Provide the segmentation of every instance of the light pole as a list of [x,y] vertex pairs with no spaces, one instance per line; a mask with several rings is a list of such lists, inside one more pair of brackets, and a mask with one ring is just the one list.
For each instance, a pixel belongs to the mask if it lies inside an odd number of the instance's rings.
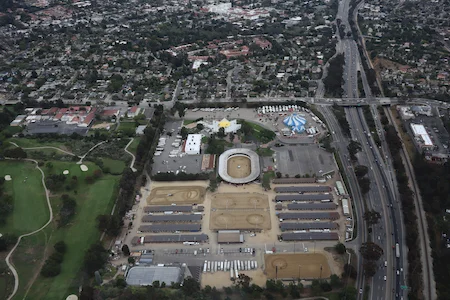
[[298,265],[298,283],[302,282],[301,281],[300,270],[301,272],[301,265]]

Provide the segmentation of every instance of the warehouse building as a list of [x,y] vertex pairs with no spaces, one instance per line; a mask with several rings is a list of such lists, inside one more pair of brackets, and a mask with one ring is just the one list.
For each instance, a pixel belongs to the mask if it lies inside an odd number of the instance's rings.
[[243,243],[244,242],[244,238],[243,234],[241,234],[239,230],[219,230],[218,233],[217,238],[217,242],[220,244]]
[[192,210],[192,206],[182,206],[172,205],[168,205],[166,206],[148,206],[144,207],[144,212],[147,213],[170,212],[191,212]]
[[186,141],[185,148],[185,153],[189,155],[196,155],[200,154],[201,148],[201,143],[202,135],[200,134],[188,134]]
[[182,281],[184,276],[181,268],[173,266],[136,266],[129,269],[126,275],[126,281],[128,285],[135,286],[148,286],[154,284],[152,283],[159,280],[160,284],[164,282],[168,287],[173,283],[178,283]]
[[281,220],[279,221],[288,220],[312,220],[323,219],[336,220],[340,217],[338,212],[312,212],[310,213],[278,213],[277,217]]
[[279,224],[279,226],[282,231],[293,230],[325,230],[323,229],[334,230],[339,228],[337,227],[339,227],[337,223],[329,222],[323,222],[303,223],[292,223],[284,222]]
[[280,238],[284,241],[301,241],[320,240],[339,240],[339,236],[337,233],[333,232],[328,232],[318,233],[315,232],[311,233],[282,233]]
[[275,198],[275,202],[288,201],[317,201],[328,202],[332,201],[333,198],[331,194],[304,194],[300,195],[276,195]]
[[181,224],[177,223],[179,224],[162,224],[144,225],[140,226],[138,230],[141,232],[168,232],[185,231],[196,232],[201,231],[201,224]]
[[274,190],[277,193],[320,193],[331,192],[331,188],[328,186],[290,186],[286,187],[275,187]]
[[273,179],[272,183],[275,184],[309,184],[314,183],[316,182],[316,178],[312,177],[313,178],[277,178]]
[[346,216],[350,215],[349,204],[348,199],[342,199],[342,205],[343,215]]
[[179,215],[147,215],[142,217],[142,222],[157,222],[155,223],[162,222],[197,222],[201,221],[203,215],[199,214],[181,214]]
[[332,210],[336,209],[337,205],[336,204],[332,202],[327,202],[329,203],[292,203],[287,205],[288,210]]

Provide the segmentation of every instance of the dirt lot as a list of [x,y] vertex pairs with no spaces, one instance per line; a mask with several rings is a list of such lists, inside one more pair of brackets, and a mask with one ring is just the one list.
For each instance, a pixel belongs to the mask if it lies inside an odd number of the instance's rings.
[[[230,271],[225,272],[207,273],[202,273],[201,278],[201,285],[203,288],[207,285],[213,286],[219,289],[225,287],[234,285],[230,279]],[[239,274],[244,274],[248,276],[252,279],[250,284],[256,284],[260,286],[265,286],[267,278],[266,277],[261,269],[256,270],[246,271],[239,271]]]
[[259,210],[234,210],[232,211],[220,210],[218,211],[212,211],[210,219],[210,229],[213,230],[239,229],[244,230],[271,230],[271,225],[269,211]]
[[[265,270],[268,278],[277,278],[281,279],[298,278],[300,273],[300,278],[304,279],[325,278],[329,278],[331,274],[330,268],[325,255],[317,253],[309,253],[307,254],[271,254],[265,255]],[[278,267],[278,275],[276,275],[276,267]],[[320,270],[322,265],[322,273]]]
[[268,209],[269,207],[268,196],[263,194],[255,193],[227,193],[225,194],[219,193],[211,195],[211,207],[214,209],[238,209],[242,208],[253,209]]
[[245,156],[233,156],[228,159],[227,164],[227,171],[230,176],[234,178],[244,178],[250,175],[251,173],[251,162],[249,158]]
[[147,199],[147,205],[169,205],[173,203],[178,204],[196,204],[203,203],[205,197],[206,191],[205,187],[199,186],[177,186],[173,187],[157,187],[153,189]]

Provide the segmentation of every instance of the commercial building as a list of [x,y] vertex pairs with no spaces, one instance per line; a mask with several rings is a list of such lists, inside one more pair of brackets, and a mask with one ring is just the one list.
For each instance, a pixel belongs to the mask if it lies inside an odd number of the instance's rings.
[[416,141],[422,149],[427,148],[425,149],[430,149],[434,147],[433,143],[431,139],[424,126],[425,125],[411,123],[410,125],[414,136]]
[[302,223],[294,223],[284,222],[279,224],[279,226],[282,231],[291,230],[323,230],[327,229],[329,230],[333,230],[338,228],[338,224],[337,223],[329,222],[322,222]]
[[128,285],[135,286],[143,286],[152,285],[154,281],[159,281],[161,285],[164,282],[166,286],[170,286],[173,283],[178,283],[182,281],[183,277],[183,273],[181,267],[169,266],[136,266],[129,269],[126,275],[126,281]]
[[326,202],[328,203],[292,203],[287,205],[288,210],[332,210],[336,209],[337,205],[335,203],[331,202]]
[[202,135],[200,134],[189,134],[187,137],[186,143],[185,146],[185,153],[189,155],[199,155],[201,151],[201,143]]
[[304,213],[291,212],[287,213],[278,213],[277,215],[280,220],[280,221],[285,220],[314,220],[326,219],[335,220],[339,219],[339,213],[335,212],[322,212]]
[[330,192],[331,188],[328,186],[321,186],[317,185],[319,186],[297,186],[279,187],[275,187],[274,190],[277,193],[313,193]]
[[143,225],[139,227],[138,231],[143,232],[168,232],[185,231],[196,232],[201,231],[201,224],[182,224],[178,223],[176,224],[159,224],[147,225]]
[[186,243],[184,242],[193,243],[202,243],[208,241],[208,235],[204,234],[168,234],[166,235],[148,235],[140,237],[138,236],[134,237],[131,242],[133,246],[134,245],[144,244],[151,243]]
[[304,194],[298,195],[292,194],[294,195],[276,195],[275,198],[275,202],[290,201],[297,201],[302,202],[309,201],[307,202],[314,201],[330,202],[334,199],[333,198],[331,194]]
[[199,214],[176,214],[174,215],[147,215],[142,217],[142,222],[197,222],[201,221],[203,215]]
[[350,215],[349,204],[348,199],[342,199],[342,207],[344,216],[346,216]]
[[147,213],[166,212],[188,212],[192,211],[192,206],[171,205],[170,205],[166,205],[168,206],[148,206],[144,207],[144,212]]
[[301,241],[320,240],[339,240],[339,236],[338,233],[334,232],[310,232],[306,233],[282,233],[280,238],[284,241]]

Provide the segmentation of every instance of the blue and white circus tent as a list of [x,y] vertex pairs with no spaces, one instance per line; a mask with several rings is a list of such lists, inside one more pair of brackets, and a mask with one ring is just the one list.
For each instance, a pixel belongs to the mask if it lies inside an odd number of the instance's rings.
[[290,127],[292,131],[298,132],[300,133],[306,130],[305,129],[304,125],[306,124],[306,119],[296,114],[291,114],[291,115],[286,117],[283,121],[283,122],[286,126]]

